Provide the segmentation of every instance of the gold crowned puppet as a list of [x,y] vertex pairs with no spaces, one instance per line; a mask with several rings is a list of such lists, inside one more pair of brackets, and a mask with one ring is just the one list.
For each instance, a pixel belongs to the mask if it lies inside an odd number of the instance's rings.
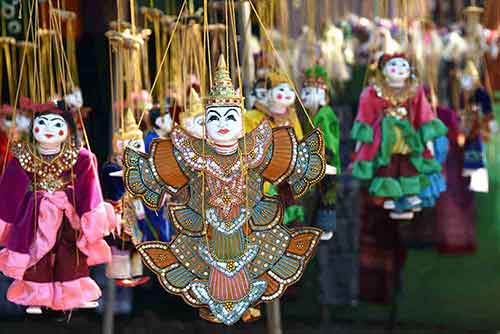
[[248,133],[252,130],[265,119],[269,119],[272,127],[289,126],[293,128],[298,139],[302,139],[303,133],[295,108],[296,97],[287,77],[282,73],[274,71],[268,74],[266,81],[267,95],[265,99],[258,99],[255,103],[255,109],[245,112],[245,129]]
[[250,306],[280,298],[288,287],[299,280],[318,244],[321,231],[313,228],[289,229],[283,226],[283,206],[277,199],[263,194],[263,183],[267,181],[277,184],[284,182],[290,184],[295,197],[301,197],[331,169],[325,164],[323,139],[320,131],[315,129],[300,142],[291,127],[272,128],[266,119],[252,131],[244,136],[242,117],[242,97],[235,92],[224,59],[220,57],[212,88],[206,100],[205,113],[205,126],[206,140],[193,137],[180,127],[174,128],[169,139],[157,139],[152,142],[150,156],[127,147],[124,154],[126,188],[131,194],[142,199],[148,207],[155,209],[161,206],[167,193],[173,195],[187,188],[188,194],[185,204],[169,206],[168,211],[178,234],[169,242],[149,242],[140,244],[137,248],[146,264],[157,276],[163,287],[169,292],[180,296],[189,304],[200,309],[200,314],[209,313],[214,321],[230,325],[238,321]]

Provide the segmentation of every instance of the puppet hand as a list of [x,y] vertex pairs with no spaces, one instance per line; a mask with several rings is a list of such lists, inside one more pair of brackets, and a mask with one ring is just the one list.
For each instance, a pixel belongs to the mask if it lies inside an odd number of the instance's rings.
[[362,143],[363,142],[357,141],[356,144],[355,148],[355,152],[358,152],[360,150]]
[[133,203],[135,211],[136,217],[138,220],[142,220],[145,219],[145,210],[142,201],[138,200],[134,200]]
[[499,126],[497,121],[495,120],[490,120],[488,124],[489,128],[492,133],[497,133],[499,130]]
[[428,149],[434,157],[435,154],[434,143],[432,141],[428,141],[426,144],[427,149]]
[[326,167],[326,169],[325,174],[330,175],[337,175],[337,168],[333,166],[327,164]]
[[124,174],[123,170],[119,170],[121,171],[117,171],[109,173],[110,176],[114,177],[118,177],[122,178]]

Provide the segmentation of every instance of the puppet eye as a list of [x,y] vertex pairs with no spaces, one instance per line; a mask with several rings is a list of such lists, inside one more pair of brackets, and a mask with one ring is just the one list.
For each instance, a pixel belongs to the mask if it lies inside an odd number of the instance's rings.
[[236,121],[236,119],[234,115],[230,115],[226,117],[226,120]]
[[58,123],[55,123],[55,127],[60,128],[64,127],[62,126],[64,125],[60,122],[56,122]]
[[46,125],[46,122],[45,121],[41,119],[42,120],[38,120],[38,124],[41,125]]
[[217,121],[219,120],[219,117],[215,115],[213,115],[209,117],[208,122]]

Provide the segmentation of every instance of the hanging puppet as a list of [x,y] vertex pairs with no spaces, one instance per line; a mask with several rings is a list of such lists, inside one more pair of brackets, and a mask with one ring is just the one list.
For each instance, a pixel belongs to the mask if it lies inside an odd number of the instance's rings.
[[283,208],[278,199],[262,195],[262,187],[265,180],[275,183],[287,182],[291,186],[295,197],[300,197],[314,184],[321,180],[326,170],[331,168],[325,165],[323,140],[320,131],[316,130],[299,142],[293,130],[288,127],[273,130],[268,121],[264,121],[253,131],[245,136],[243,129],[242,97],[235,93],[223,56],[219,61],[212,89],[206,101],[206,142],[191,136],[181,128],[175,127],[169,140],[154,140],[149,157],[127,147],[124,157],[126,167],[125,178],[127,189],[130,193],[141,198],[147,206],[156,209],[161,206],[166,192],[174,194],[186,188],[189,192],[185,204],[169,207],[169,213],[178,233],[170,243],[151,242],[137,246],[146,263],[157,275],[164,288],[171,293],[179,295],[189,304],[211,314],[214,320],[230,325],[238,321],[251,305],[262,302],[269,302],[282,296],[287,287],[297,282],[318,243],[322,231],[312,228],[287,229],[283,225]]
[[[434,158],[434,149],[433,140],[446,134],[447,129],[435,115],[426,97],[423,87],[419,86],[412,74],[411,67],[404,54],[386,54],[379,60],[379,70],[381,74],[374,84],[365,89],[360,99],[358,114],[351,135],[358,143],[354,160],[353,176],[370,182],[369,193],[386,209],[392,211],[390,215],[392,219],[412,219],[415,211],[420,210],[422,201],[419,196],[426,183],[423,181],[427,175],[441,171],[441,165]],[[408,209],[403,212],[396,211],[396,201],[404,198]]]
[[[340,169],[339,134],[339,123],[336,115],[329,103],[330,99],[329,78],[326,69],[322,66],[318,64],[310,68],[306,69],[305,74],[304,86],[301,92],[301,97],[307,110],[312,117],[314,126],[321,129],[325,142],[325,150],[327,162],[338,170]],[[331,215],[335,215],[336,186],[334,180],[326,176],[318,186],[318,194],[320,198],[318,205],[319,210],[316,215],[317,221],[321,216],[323,221],[329,221],[328,226],[319,226],[328,232],[322,236],[322,239],[329,239],[333,237],[335,217],[331,217]],[[330,217],[325,218],[328,214]]]
[[149,147],[152,141],[157,138],[167,138],[169,135],[173,127],[173,119],[168,106],[167,105],[168,111],[162,113],[160,107],[153,107],[149,112],[149,120],[151,125],[151,129],[147,133],[144,140],[146,151],[149,151]]
[[95,157],[87,150],[81,147],[77,134],[76,124],[71,112],[61,103],[37,106],[32,127],[32,139],[27,142],[18,142],[13,145],[13,159],[9,162],[0,185],[0,243],[6,247],[0,251],[0,271],[15,280],[8,290],[7,299],[14,303],[28,306],[27,313],[41,313],[43,307],[58,310],[95,307],[96,301],[101,295],[100,289],[89,276],[89,266],[110,262],[111,252],[103,238],[114,229],[115,219],[112,207],[103,201]]
[[271,72],[266,79],[266,86],[268,86],[267,95],[265,99],[265,103],[255,104],[256,109],[245,113],[245,127],[247,132],[254,129],[264,119],[269,118],[273,127],[290,126],[294,129],[297,137],[300,141],[303,135],[303,131],[296,113],[295,106],[296,97],[294,91],[285,75],[278,72]]
[[[302,139],[303,135],[303,131],[295,110],[295,104],[296,98],[295,93],[285,75],[278,72],[271,72],[265,80],[264,85],[268,87],[266,98],[255,103],[255,109],[251,110],[245,112],[244,117],[245,131],[249,132],[256,128],[265,118],[269,120],[273,128],[278,127],[289,126],[293,128],[298,139]],[[281,200],[285,205],[285,224],[289,224],[295,222],[303,222],[305,218],[304,207],[298,201],[294,200],[287,185],[283,185],[278,188],[266,183],[264,189],[265,194],[272,196],[279,194]]]
[[179,116],[181,129],[182,128],[192,136],[196,138],[201,139],[205,138],[205,113],[203,108],[203,104],[196,90],[192,88],[190,92],[189,99],[189,105],[186,111],[182,112]]
[[462,104],[461,119],[461,126],[463,134],[464,154],[463,176],[471,177],[470,190],[481,192],[488,192],[488,175],[485,163],[485,154],[484,141],[489,140],[491,133],[498,131],[498,126],[492,108],[492,103],[490,95],[482,85],[479,73],[473,61],[468,60],[461,76],[461,83],[462,93],[461,100]]
[[122,178],[114,175],[123,169],[121,159],[124,148],[130,145],[136,149],[144,152],[144,143],[142,139],[142,133],[137,126],[132,111],[128,110],[125,117],[124,124],[124,128],[114,133],[113,138],[113,155],[111,159],[103,165],[101,173],[103,185],[103,192],[105,200],[114,206],[119,226],[117,236],[109,239],[112,251],[112,261],[108,265],[106,269],[106,275],[110,278],[116,279],[116,285],[127,287],[133,287],[146,283],[149,278],[143,275],[143,268],[140,256],[135,250],[135,245],[145,240],[143,232],[146,227],[146,215],[144,206],[140,200],[135,200],[126,193]]
[[328,163],[336,168],[340,168],[339,139],[339,123],[337,117],[330,104],[330,90],[329,77],[327,71],[323,66],[318,64],[306,70],[305,75],[304,86],[301,92],[301,97],[309,113],[312,117],[314,125],[322,130],[325,141],[326,152]]

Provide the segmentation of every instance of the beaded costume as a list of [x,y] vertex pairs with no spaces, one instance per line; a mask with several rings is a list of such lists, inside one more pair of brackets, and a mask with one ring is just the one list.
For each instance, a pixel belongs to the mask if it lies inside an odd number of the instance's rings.
[[[171,243],[155,242],[143,243],[137,247],[146,263],[157,275],[162,285],[168,292],[179,295],[190,305],[210,311],[217,321],[230,325],[238,321],[250,306],[262,302],[270,302],[282,296],[286,288],[299,280],[318,243],[321,231],[313,228],[300,228],[291,230],[283,226],[283,206],[277,199],[263,194],[263,185],[266,180],[275,184],[289,182],[295,198],[304,195],[312,185],[320,181],[325,174],[324,144],[320,130],[315,130],[302,141],[298,142],[292,128],[288,127],[272,129],[269,121],[264,121],[257,128],[240,139],[237,152],[227,155],[220,154],[206,141],[192,137],[180,128],[174,128],[170,139],[153,141],[149,156],[127,148],[124,157],[126,167],[125,180],[128,191],[141,198],[148,207],[155,209],[161,206],[163,198],[166,192],[174,195],[187,187],[189,194],[185,204],[169,206],[169,214],[177,232]],[[233,87],[227,88],[229,94],[216,85],[232,85],[228,75],[223,69],[219,68],[217,81],[206,104],[223,103],[239,107],[241,102],[235,101]]]

